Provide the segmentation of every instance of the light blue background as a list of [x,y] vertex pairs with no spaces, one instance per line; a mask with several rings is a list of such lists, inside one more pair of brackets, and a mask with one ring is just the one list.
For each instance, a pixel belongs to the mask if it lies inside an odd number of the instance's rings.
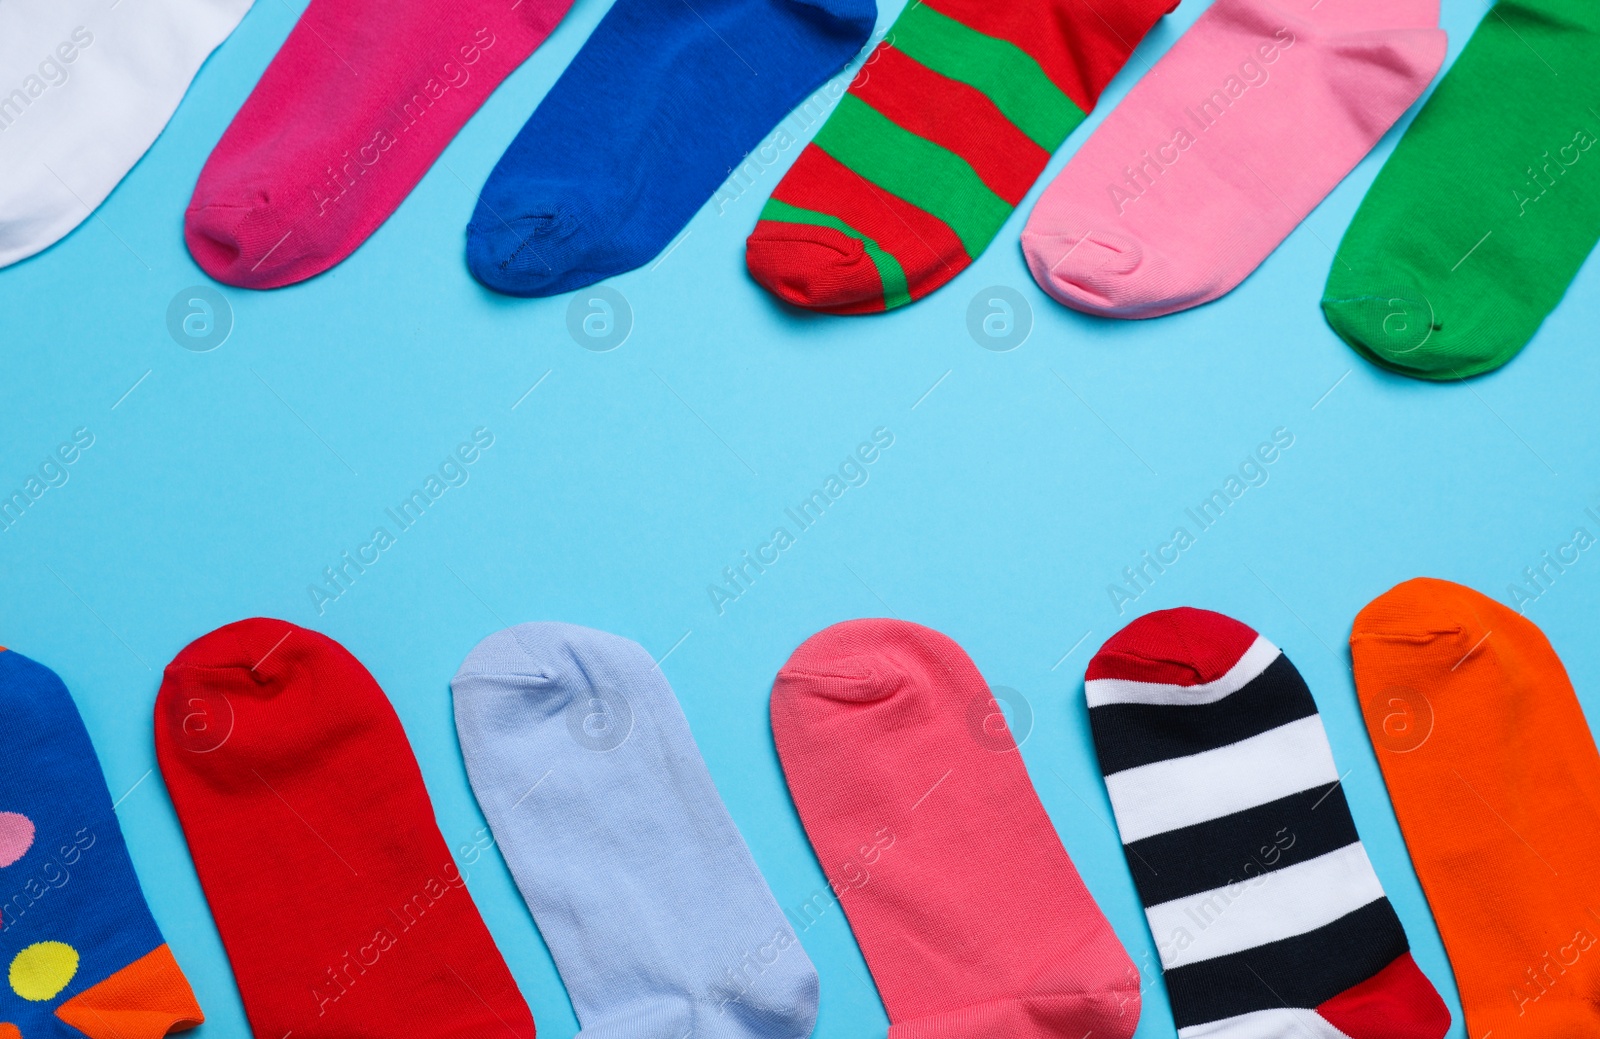
[[[451,720],[448,678],[478,639],[507,624],[553,618],[622,633],[661,658],[724,797],[781,905],[796,908],[825,883],[790,804],[770,738],[766,701],[774,673],[803,638],[839,619],[888,613],[938,628],[963,645],[992,684],[1021,691],[1034,717],[1022,754],[1064,844],[1149,981],[1140,1037],[1173,1034],[1155,954],[1118,844],[1087,732],[1081,674],[1097,645],[1138,612],[1189,603],[1241,617],[1286,649],[1316,693],[1362,834],[1426,971],[1461,1018],[1447,961],[1411,869],[1355,704],[1345,640],[1355,611],[1394,583],[1421,573],[1460,581],[1497,597],[1580,526],[1600,534],[1594,389],[1600,270],[1591,262],[1529,348],[1503,370],[1465,385],[1423,385],[1375,370],[1334,338],[1316,308],[1332,249],[1399,132],[1390,135],[1237,292],[1197,311],[1138,324],[1095,320],[1054,305],[1029,280],[1016,241],[1037,189],[975,266],[929,299],[885,317],[844,319],[783,311],[745,275],[742,242],[794,149],[721,215],[708,206],[664,261],[610,282],[630,300],[637,325],[618,350],[582,350],[567,333],[568,298],[521,302],[488,294],[465,271],[462,231],[491,164],[604,11],[601,0],[581,0],[543,49],[502,86],[395,215],[350,260],[313,282],[264,294],[227,289],[237,326],[221,349],[193,354],[169,338],[164,316],[175,293],[205,281],[181,244],[181,213],[206,155],[293,23],[301,5],[262,0],[204,68],[164,135],[94,217],[53,250],[0,273],[6,376],[0,383],[0,488],[9,494],[75,427],[89,426],[96,443],[0,542],[0,641],[57,669],[83,708],[151,905],[210,1017],[200,1036],[248,1034],[234,984],[153,757],[150,714],[162,667],[187,641],[242,616],[275,615],[318,629],[348,646],[388,691],[411,737],[448,843],[469,848],[483,823],[467,784]],[[577,1031],[562,985],[503,864],[494,852],[465,867],[473,893],[548,1039]],[[479,425],[497,438],[470,474],[320,616],[306,591]],[[870,473],[720,616],[706,591],[878,426],[896,437]],[[1122,616],[1106,591],[1279,426],[1295,445]],[[819,1039],[882,1035],[887,1021],[843,916],[835,907],[801,936],[822,977]],[[1593,710],[1600,658],[1593,632],[1600,564],[1587,553],[1530,606]],[[980,349],[966,329],[968,303],[997,284],[1021,291],[1036,318],[1030,339],[1010,353]],[[1191,0],[1157,28],[1051,166],[1047,179],[1203,7]],[[1455,56],[1484,10],[1477,0],[1448,0],[1443,17]]]

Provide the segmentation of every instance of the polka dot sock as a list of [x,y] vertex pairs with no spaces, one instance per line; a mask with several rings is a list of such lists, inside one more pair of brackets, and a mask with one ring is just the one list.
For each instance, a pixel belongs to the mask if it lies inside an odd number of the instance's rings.
[[48,1039],[81,1033],[91,1039],[154,1039],[201,1024],[202,1011],[149,911],[129,856],[95,752],[70,694],[55,673],[20,654],[0,649],[0,716],[6,719],[7,748],[0,758],[0,959],[6,982],[0,986],[0,1039]]

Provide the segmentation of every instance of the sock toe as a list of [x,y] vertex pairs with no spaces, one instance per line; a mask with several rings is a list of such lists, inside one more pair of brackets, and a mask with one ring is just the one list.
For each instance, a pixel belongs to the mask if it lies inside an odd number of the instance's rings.
[[857,314],[885,310],[884,284],[877,267],[861,241],[828,228],[802,228],[785,224],[781,230],[758,229],[747,240],[747,267],[755,280],[788,304],[803,308],[845,314]]
[[808,697],[851,703],[867,703],[885,699],[908,684],[909,676],[886,660],[866,655],[827,658],[814,657],[798,664],[793,659],[780,671],[774,691],[774,700]]
[[910,683],[912,662],[896,659],[918,642],[925,629],[909,623],[885,619],[861,619],[837,623],[812,636],[798,647],[780,672],[774,692],[775,702],[782,696],[816,697],[848,702],[867,702],[885,699]]
[[514,676],[545,680],[550,677],[548,671],[525,650],[523,640],[516,635],[519,629],[540,627],[531,623],[498,631],[484,638],[471,650],[458,669],[456,678],[479,676]]
[[239,260],[241,251],[238,241],[238,228],[250,211],[244,207],[208,205],[192,207],[185,214],[185,241],[193,259],[210,277],[227,284],[237,284],[237,278],[232,273]]
[[1188,607],[1157,611],[1137,618],[1107,640],[1090,663],[1086,680],[1105,678],[1175,685],[1197,685],[1213,682],[1227,673],[1260,637],[1251,627],[1220,613]]
[[597,687],[621,675],[655,670],[655,662],[641,645],[621,636],[576,625],[550,621],[524,623],[494,633],[478,643],[459,667],[457,678],[480,676],[512,676],[536,681],[577,687]]
[[481,215],[468,227],[467,260],[470,271],[485,286],[497,292],[520,297],[545,297],[576,289],[597,281],[571,247],[577,223],[560,207],[548,207],[547,211],[504,219],[491,215]]
[[1325,297],[1321,305],[1328,323],[1340,337],[1359,352],[1382,365],[1411,376],[1440,380],[1451,380],[1479,374],[1504,362],[1494,352],[1462,346],[1473,337],[1462,335],[1462,329],[1449,329],[1426,295],[1415,288],[1392,288]]
[[1483,606],[1488,601],[1479,593],[1456,583],[1433,578],[1419,577],[1401,583],[1370,602],[1358,613],[1352,624],[1352,639],[1366,637],[1422,641],[1445,637],[1454,638],[1470,636],[1469,642],[1494,626],[1485,622]]
[[263,202],[255,205],[220,203],[194,204],[185,213],[185,240],[192,257],[209,276],[222,283],[242,288],[265,289],[281,287],[312,276],[321,269],[306,263],[307,258],[296,249],[295,226],[284,227],[278,213]]
[[261,674],[265,673],[263,666],[269,659],[280,658],[287,659],[313,642],[324,641],[325,637],[286,621],[259,617],[239,621],[223,626],[191,642],[168,664],[168,669],[193,668],[214,669],[243,668]]
[[1083,312],[1112,317],[1156,316],[1167,301],[1148,299],[1145,288],[1151,259],[1138,241],[1111,231],[1077,229],[1087,226],[1082,219],[1065,221],[1070,230],[1043,232],[1024,232],[1022,239],[1030,268],[1038,284],[1059,301]]

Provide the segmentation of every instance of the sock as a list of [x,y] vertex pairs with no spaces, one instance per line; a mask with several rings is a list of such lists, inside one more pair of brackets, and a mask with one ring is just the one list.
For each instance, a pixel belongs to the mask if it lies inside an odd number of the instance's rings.
[[698,0],[692,9],[679,0],[617,0],[504,154],[485,184],[468,230],[467,258],[474,276],[493,290],[521,296],[547,296],[576,289],[643,265],[662,251],[777,123],[851,59],[867,40],[875,20],[874,0]]
[[444,5],[426,0],[397,0],[384,6],[380,18],[361,0],[312,0],[206,162],[185,216],[185,238],[194,260],[216,280],[245,288],[274,288],[305,280],[344,260],[389,217],[490,93],[543,41],[569,7],[571,0],[458,0]]
[[618,636],[562,623],[529,623],[504,630],[478,643],[453,680],[456,723],[473,790],[555,961],[585,1035],[720,1039],[803,1039],[811,1033],[818,1007],[818,978],[719,797],[671,688],[644,648]]
[[1145,318],[1171,313],[1217,299],[1244,280],[1377,142],[1426,87],[1444,58],[1447,40],[1438,25],[1438,0],[1347,0],[1283,8],[1269,0],[1216,0],[1083,145],[1037,203],[1021,236],[1032,276],[1046,292],[1074,309],[1110,317]]
[[1354,349],[1377,364],[1421,378],[1454,380],[1501,366],[1526,344],[1561,297],[1600,236],[1600,151],[1591,151],[1600,135],[1600,10],[1589,0],[1505,0],[1491,9],[1387,161],[1344,235],[1329,274],[1322,305],[1330,325]]
[[204,1018],[189,985],[151,915],[132,864],[96,754],[70,694],[54,672],[16,652],[0,649],[0,716],[5,717],[6,753],[0,757],[0,892],[0,967],[7,983],[0,986],[0,1036],[10,1039],[41,1039],[82,1033],[90,1039],[153,1039],[199,1025]]
[[190,643],[166,668],[154,712],[158,760],[256,1037],[342,1039],[356,1035],[448,1039],[470,1036],[534,1039],[533,1018],[480,916],[435,822],[432,806],[400,721],[376,681],[348,651],[327,637],[283,621],[256,618],[227,625]]
[[1460,585],[1421,577],[1399,585],[1365,607],[1354,621],[1350,644],[1359,699],[1411,858],[1435,918],[1456,978],[1469,1036],[1520,1039],[1600,1035],[1600,904],[1600,759],[1582,709],[1558,657],[1538,627],[1513,610]]
[[770,701],[774,738],[795,805],[825,874],[850,922],[890,1018],[889,1039],[1083,1039],[1127,1039],[1137,1026],[1140,1004],[1138,973],[1073,866],[1037,796],[1002,715],[979,672],[959,646],[935,631],[909,623],[874,619],[839,623],[806,640],[778,673]]
[[137,4],[108,4],[101,0],[6,0],[0,7],[0,268],[39,252],[68,234],[99,206],[162,132],[206,57],[231,31],[251,5],[251,0],[142,0]]
[[1315,702],[1296,669],[1274,645],[1236,620],[1208,611],[1180,607],[1137,618],[1110,639],[1089,663],[1085,688],[1094,740],[1127,857],[1158,949],[1180,1039],[1258,1039],[1295,1036],[1322,1039],[1442,1039],[1451,1024],[1448,1009],[1412,959],[1404,930],[1367,858],[1351,816]]
[[1078,0],[1022,0],[998,5],[987,0],[922,0],[905,8],[821,130],[778,184],[747,244],[747,266],[755,279],[790,305],[850,315],[887,310],[921,298],[952,279],[980,255],[1043,170],[1051,154],[1093,107],[1103,88],[1172,0],[1131,0],[1107,5]]

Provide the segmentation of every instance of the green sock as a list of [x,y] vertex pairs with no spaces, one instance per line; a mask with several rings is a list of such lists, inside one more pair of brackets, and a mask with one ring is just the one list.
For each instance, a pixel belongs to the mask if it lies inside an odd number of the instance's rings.
[[1370,360],[1413,377],[1444,380],[1476,375],[1502,365],[1525,345],[1561,297],[1600,236],[1600,106],[1600,7],[1595,0],[1503,0],[1489,12],[1395,150],[1357,212],[1337,251],[1321,305],[1338,335]]

